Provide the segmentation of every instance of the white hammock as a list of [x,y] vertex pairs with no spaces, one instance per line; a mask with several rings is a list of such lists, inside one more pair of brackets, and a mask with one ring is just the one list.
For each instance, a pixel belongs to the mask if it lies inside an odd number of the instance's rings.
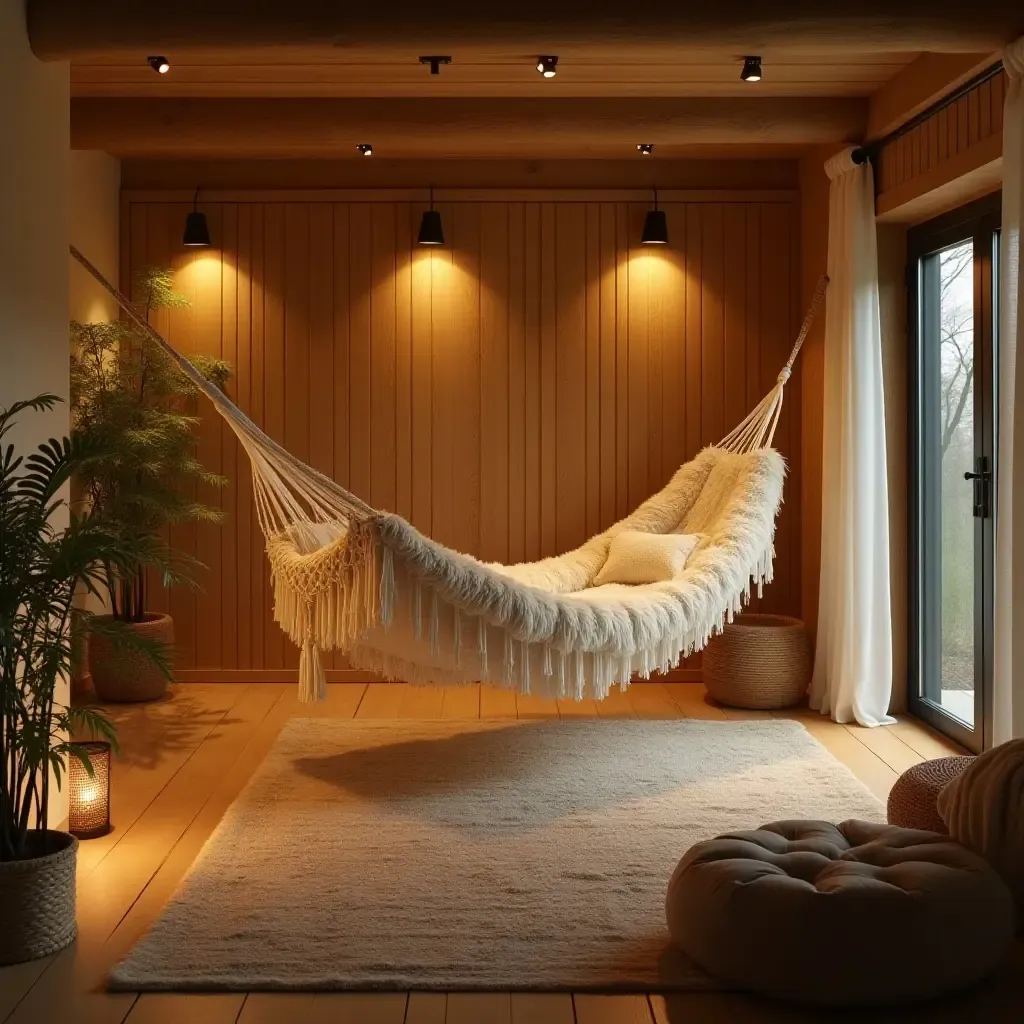
[[[771,581],[775,518],[781,501],[785,462],[771,447],[791,369],[828,284],[823,276],[790,355],[771,391],[732,432],[677,471],[667,485],[630,515],[572,552],[533,563],[515,565],[485,564],[428,539],[402,518],[373,508],[275,443],[163,338],[73,245],[70,253],[117,301],[131,321],[158,344],[209,399],[237,436],[251,461],[257,510],[272,570],[276,621],[300,648],[299,699],[316,702],[326,695],[320,651],[340,649],[353,666],[411,682],[465,683],[481,680],[522,691],[569,699],[604,698],[612,685],[627,686],[632,676],[667,670],[698,649],[749,599],[750,587]],[[671,581],[638,586],[592,585],[608,554],[610,538],[621,530],[702,535],[683,571]]]

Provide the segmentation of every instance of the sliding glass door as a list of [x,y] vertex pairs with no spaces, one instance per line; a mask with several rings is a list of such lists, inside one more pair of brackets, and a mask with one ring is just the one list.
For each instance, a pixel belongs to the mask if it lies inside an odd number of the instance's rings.
[[988,198],[909,232],[912,325],[911,386],[911,542],[910,703],[912,711],[974,751],[982,749],[988,737],[991,684],[996,425],[996,285],[999,221],[998,198]]

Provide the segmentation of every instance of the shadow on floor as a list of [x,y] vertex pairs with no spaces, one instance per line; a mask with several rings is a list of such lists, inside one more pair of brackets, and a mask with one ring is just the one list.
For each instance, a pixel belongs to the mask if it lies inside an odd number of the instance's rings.
[[[295,765],[302,773],[361,798],[379,802],[396,802],[478,795],[496,803],[489,813],[521,815],[523,808],[515,801],[531,799],[530,816],[533,821],[562,816],[568,806],[578,810],[598,809],[656,797],[708,781],[781,764],[801,754],[803,729],[791,723],[724,723],[676,721],[561,721],[528,722],[493,728],[464,730],[434,738],[413,738],[368,745],[330,755],[298,758]],[[559,790],[535,783],[557,778]]]

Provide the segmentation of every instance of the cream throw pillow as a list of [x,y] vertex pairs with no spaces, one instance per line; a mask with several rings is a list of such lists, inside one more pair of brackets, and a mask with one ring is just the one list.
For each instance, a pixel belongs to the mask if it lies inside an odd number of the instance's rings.
[[637,585],[671,580],[680,572],[700,539],[696,534],[657,534],[635,531],[623,531],[613,536],[606,562],[593,581],[595,586],[613,583]]

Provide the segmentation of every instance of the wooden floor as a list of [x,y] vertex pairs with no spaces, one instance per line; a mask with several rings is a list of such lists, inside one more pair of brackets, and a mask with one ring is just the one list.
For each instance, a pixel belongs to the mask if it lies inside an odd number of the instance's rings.
[[[696,994],[673,996],[501,993],[135,995],[103,992],[105,974],[156,918],[206,839],[266,753],[287,717],[308,713],[344,718],[547,718],[576,716],[734,719],[772,716],[768,712],[738,712],[710,704],[700,684],[639,684],[600,703],[555,702],[488,688],[416,688],[400,684],[331,685],[327,702],[313,711],[296,703],[294,685],[195,684],[177,687],[165,703],[114,708],[122,749],[112,779],[114,833],[79,847],[78,941],[59,955],[0,970],[0,1020],[20,1024],[55,1022],[77,1024],[283,1024],[287,1022],[386,1024],[687,1024],[691,1022],[798,1021],[806,1020],[995,1021],[1024,1019],[1024,961],[1019,944],[1012,964],[979,988],[956,999],[912,1011],[809,1014],[787,1006],[737,995]],[[805,709],[775,715],[799,720],[883,800],[898,774],[920,760],[961,751],[911,718],[887,729],[870,730],[837,725]]]

